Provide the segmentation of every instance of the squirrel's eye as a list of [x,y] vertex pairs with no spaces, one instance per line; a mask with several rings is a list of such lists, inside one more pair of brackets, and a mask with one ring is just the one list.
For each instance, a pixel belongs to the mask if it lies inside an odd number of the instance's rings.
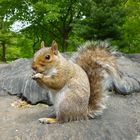
[[50,58],[50,55],[46,55],[45,58],[47,60],[51,59]]

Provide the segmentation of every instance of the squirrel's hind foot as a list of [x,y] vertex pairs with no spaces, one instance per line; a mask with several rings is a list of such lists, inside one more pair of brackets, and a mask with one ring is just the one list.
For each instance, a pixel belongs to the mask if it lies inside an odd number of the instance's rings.
[[45,124],[53,124],[58,122],[56,118],[40,118],[39,121],[40,123]]

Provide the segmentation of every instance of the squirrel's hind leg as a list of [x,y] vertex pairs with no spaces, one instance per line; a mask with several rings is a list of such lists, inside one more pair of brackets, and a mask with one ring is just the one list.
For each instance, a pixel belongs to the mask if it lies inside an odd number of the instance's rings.
[[49,113],[46,118],[41,118],[40,117],[39,122],[45,124],[51,124],[59,122],[58,121],[56,117],[56,113],[54,109],[53,107],[53,109],[49,111]]
[[85,97],[85,98],[81,96],[81,97],[71,92],[67,92],[65,99],[59,104],[59,109],[56,114],[57,118],[60,123],[75,121],[83,120],[87,120],[88,118],[88,97]]

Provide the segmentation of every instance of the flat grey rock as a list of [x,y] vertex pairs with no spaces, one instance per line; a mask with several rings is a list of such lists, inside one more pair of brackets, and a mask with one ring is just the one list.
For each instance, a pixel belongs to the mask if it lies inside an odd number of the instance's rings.
[[101,116],[96,118],[92,120],[84,121],[79,121],[61,124],[40,124],[38,119],[42,117],[46,117],[50,110],[47,106],[42,106],[38,105],[27,108],[15,108],[10,105],[16,98],[15,96],[0,96],[0,123],[1,121],[0,130],[0,139],[3,140],[60,140],[139,140],[140,136],[140,93],[125,96],[119,95],[111,95],[108,101],[107,105],[108,107]]
[[125,56],[132,60],[136,62],[139,62],[140,64],[140,54],[128,54]]

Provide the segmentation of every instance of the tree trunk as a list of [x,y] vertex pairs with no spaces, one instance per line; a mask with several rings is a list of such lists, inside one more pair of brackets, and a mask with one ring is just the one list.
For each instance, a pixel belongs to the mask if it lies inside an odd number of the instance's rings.
[[67,26],[69,27],[65,27],[63,31],[62,38],[62,52],[65,52],[67,49],[67,43],[69,32],[70,34],[71,27]]
[[4,40],[2,43],[2,62],[6,62],[6,45]]
[[62,42],[62,52],[65,52],[67,48],[67,43],[68,35],[63,35]]

